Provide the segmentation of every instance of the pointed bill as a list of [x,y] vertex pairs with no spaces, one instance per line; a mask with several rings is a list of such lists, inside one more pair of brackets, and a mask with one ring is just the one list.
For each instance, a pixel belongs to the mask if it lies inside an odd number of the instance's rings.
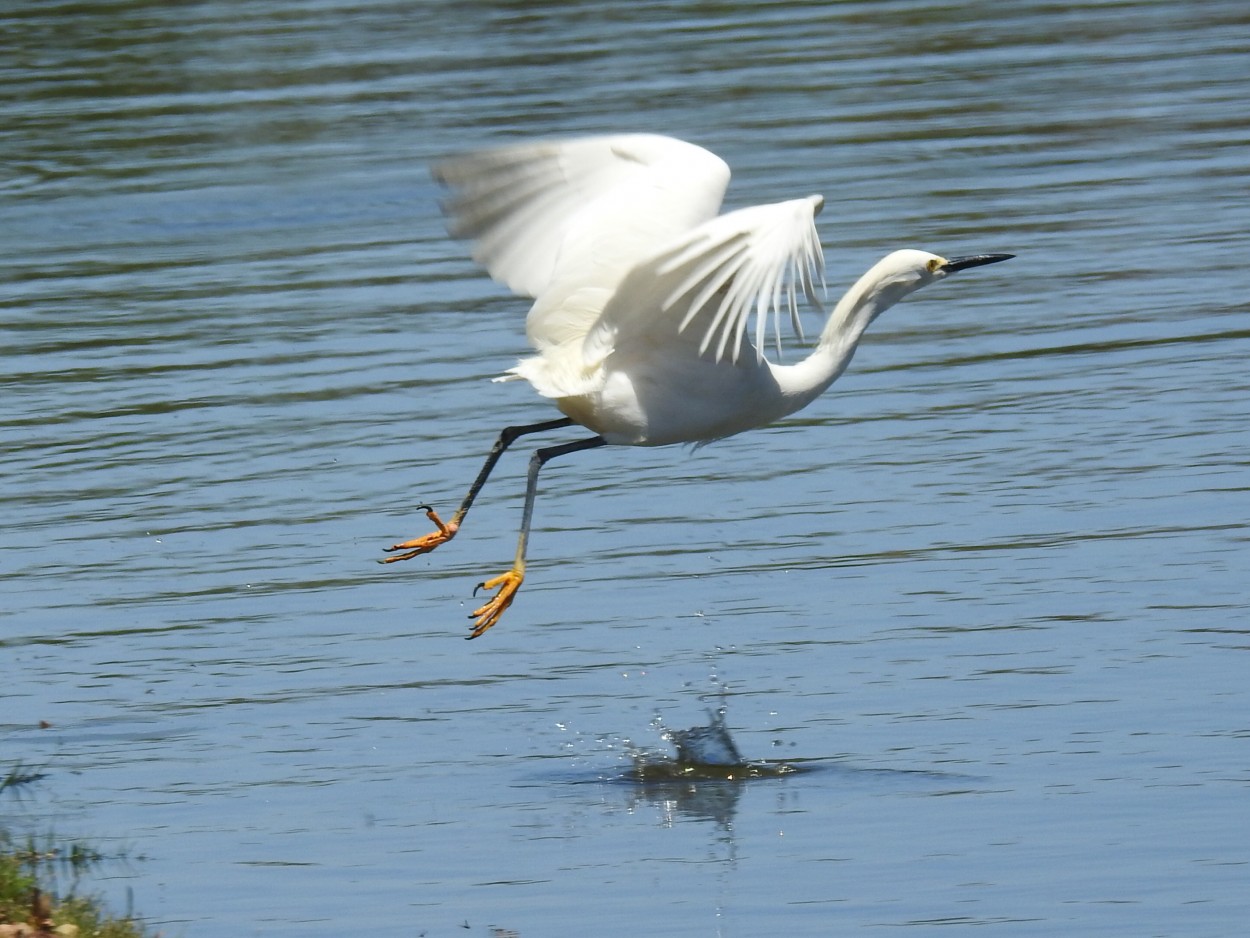
[[957,257],[949,259],[939,269],[945,272],[949,273],[999,262],[1015,257],[1015,255],[1006,253],[990,253]]

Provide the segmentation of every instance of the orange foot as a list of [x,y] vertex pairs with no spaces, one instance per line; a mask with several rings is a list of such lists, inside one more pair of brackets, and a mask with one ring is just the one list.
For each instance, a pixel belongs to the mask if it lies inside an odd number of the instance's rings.
[[505,610],[510,606],[524,578],[524,573],[514,568],[507,571],[499,576],[479,584],[474,593],[479,589],[489,590],[499,587],[498,593],[486,603],[469,616],[476,620],[468,639],[477,638],[497,623]]
[[410,559],[416,556],[433,551],[438,546],[452,539],[458,530],[459,522],[455,520],[445,524],[429,505],[421,505],[417,508],[425,510],[430,521],[434,523],[438,530],[420,537],[398,543],[384,550],[389,553],[400,551],[405,552],[381,559],[379,563],[390,563]]

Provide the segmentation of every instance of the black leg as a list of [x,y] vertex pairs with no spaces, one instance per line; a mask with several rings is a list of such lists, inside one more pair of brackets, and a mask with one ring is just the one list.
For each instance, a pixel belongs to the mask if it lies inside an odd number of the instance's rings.
[[473,612],[470,617],[476,620],[468,639],[476,638],[496,624],[503,613],[511,604],[517,590],[524,579],[526,550],[537,491],[538,476],[543,465],[552,458],[605,445],[606,441],[600,435],[584,439],[536,450],[530,460],[521,526],[516,554],[512,568],[499,576],[478,585],[477,589],[491,590],[499,587],[499,592],[481,607]]
[[385,564],[408,559],[429,552],[454,537],[477,496],[504,451],[520,437],[528,434],[564,428],[572,425],[573,421],[568,417],[529,425],[505,428],[501,432],[459,508],[448,522],[444,523],[436,512],[428,504],[418,506],[436,526],[437,530],[429,534],[393,545],[385,550],[393,555],[378,561]]

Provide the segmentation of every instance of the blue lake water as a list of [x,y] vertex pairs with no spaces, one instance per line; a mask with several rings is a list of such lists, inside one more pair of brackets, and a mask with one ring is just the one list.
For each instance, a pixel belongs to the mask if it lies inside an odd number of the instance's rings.
[[[1249,330],[1245,240],[1250,226],[1250,13],[1240,1],[1075,3],[427,3],[259,2],[19,4],[0,14],[6,97],[0,189],[0,511],[1,764],[41,767],[46,779],[0,804],[4,829],[87,840],[112,857],[79,883],[172,935],[830,935],[905,929],[910,934],[1241,936],[1250,917]],[[447,154],[528,136],[628,130],[673,133],[714,149],[735,168],[730,207],[823,192],[822,230],[834,295],[889,249],[1012,252],[1018,259],[937,285],[885,314],[832,392],[792,420],[698,450],[601,448],[546,467],[524,589],[500,625],[476,642],[463,642],[474,585],[511,562],[528,445],[505,456],[457,540],[428,556],[384,568],[380,548],[428,530],[419,502],[454,509],[500,427],[557,416],[524,385],[489,382],[522,354],[525,303],[489,281],[445,233],[427,164]],[[779,778],[641,785],[627,778],[632,752],[666,753],[665,730],[698,726],[719,706],[745,759],[789,761],[806,770]]]

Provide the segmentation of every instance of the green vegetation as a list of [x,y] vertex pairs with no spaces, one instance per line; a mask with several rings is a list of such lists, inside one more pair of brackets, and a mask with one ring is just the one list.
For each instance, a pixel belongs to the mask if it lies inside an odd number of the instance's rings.
[[[151,938],[152,933],[129,917],[115,917],[106,913],[97,900],[72,894],[62,895],[56,886],[59,872],[77,874],[104,859],[98,852],[80,843],[39,845],[32,839],[23,844],[15,843],[8,832],[0,829],[0,938],[45,938]],[[0,778],[0,792],[12,792],[43,777],[42,773],[25,768],[19,764]]]

